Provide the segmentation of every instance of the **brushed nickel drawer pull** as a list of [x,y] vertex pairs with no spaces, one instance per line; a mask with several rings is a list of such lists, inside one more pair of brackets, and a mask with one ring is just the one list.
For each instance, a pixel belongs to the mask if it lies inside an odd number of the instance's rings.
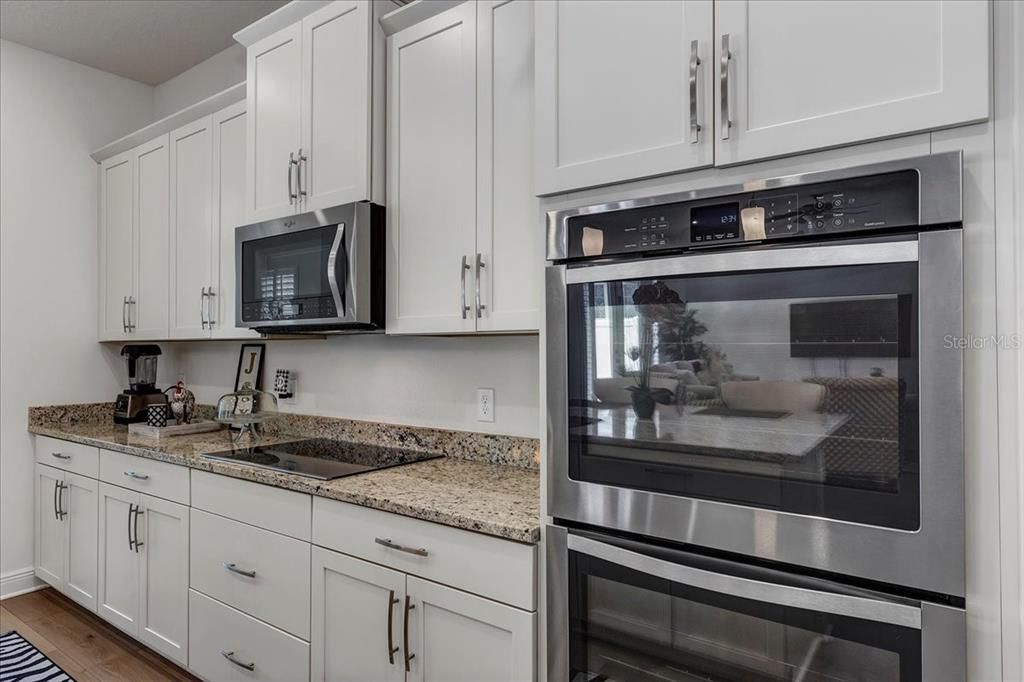
[[375,543],[383,546],[392,549],[423,557],[427,557],[429,553],[427,549],[423,548],[415,548],[407,547],[397,543],[392,542],[390,538],[375,538]]
[[225,569],[234,573],[250,578],[256,578],[256,570],[246,570],[237,568],[235,563],[224,563]]
[[236,666],[243,668],[249,671],[253,671],[255,668],[255,662],[243,663],[234,657],[234,651],[220,651],[221,655]]
[[150,476],[146,474],[139,474],[134,471],[123,471],[124,475],[137,480],[149,480]]
[[67,455],[57,452],[52,452],[51,455],[52,457],[64,460],[69,460],[71,459],[71,455]]

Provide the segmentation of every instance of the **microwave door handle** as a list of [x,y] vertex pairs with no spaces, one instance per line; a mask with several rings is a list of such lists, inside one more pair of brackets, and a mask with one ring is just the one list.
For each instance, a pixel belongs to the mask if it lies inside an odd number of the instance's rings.
[[332,296],[336,307],[338,318],[347,318],[346,301],[345,294],[349,277],[348,251],[346,246],[345,223],[339,223],[337,229],[327,261],[327,277]]
[[834,593],[734,576],[677,563],[635,552],[589,538],[570,534],[567,539],[568,549],[649,575],[685,585],[747,600],[845,616],[921,630],[921,607],[875,599]]

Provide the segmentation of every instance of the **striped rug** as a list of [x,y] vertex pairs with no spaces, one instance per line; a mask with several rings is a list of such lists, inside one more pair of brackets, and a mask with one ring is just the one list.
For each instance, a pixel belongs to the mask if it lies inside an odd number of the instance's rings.
[[0,682],[75,682],[72,678],[46,656],[14,631],[0,635]]

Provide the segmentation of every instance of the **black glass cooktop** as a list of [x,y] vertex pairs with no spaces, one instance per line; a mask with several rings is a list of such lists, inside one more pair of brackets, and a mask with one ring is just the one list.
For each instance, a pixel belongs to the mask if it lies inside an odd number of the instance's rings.
[[309,439],[278,444],[250,447],[237,447],[230,450],[202,454],[201,458],[233,462],[326,480],[432,459],[443,455],[418,451],[327,439]]

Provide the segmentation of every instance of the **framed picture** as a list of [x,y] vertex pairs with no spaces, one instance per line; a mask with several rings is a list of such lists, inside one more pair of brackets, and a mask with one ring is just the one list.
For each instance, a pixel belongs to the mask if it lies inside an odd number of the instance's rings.
[[265,348],[265,344],[247,344],[241,346],[234,390],[238,391],[245,383],[249,383],[256,389],[262,389],[262,372]]

